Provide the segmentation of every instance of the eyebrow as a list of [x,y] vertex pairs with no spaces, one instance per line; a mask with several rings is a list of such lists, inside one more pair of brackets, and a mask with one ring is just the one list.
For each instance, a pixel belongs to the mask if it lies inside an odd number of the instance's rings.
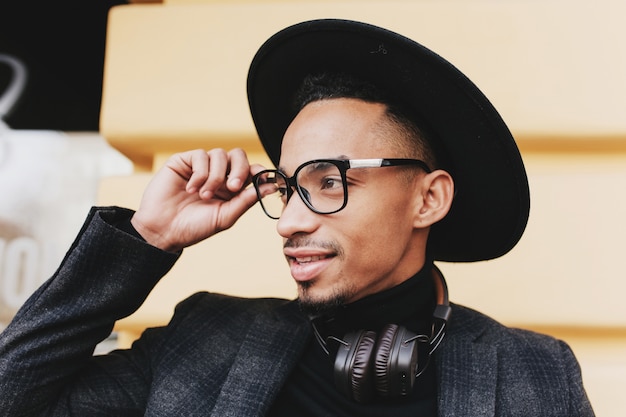
[[[348,155],[342,154],[338,156],[333,158],[334,157],[328,158],[315,158],[318,159],[330,159],[343,160],[347,160],[351,159],[347,156]],[[279,166],[278,165],[277,170],[283,173],[286,173],[285,169],[283,166]],[[302,164],[309,162],[310,161],[307,161]],[[301,163],[299,166],[302,165]]]

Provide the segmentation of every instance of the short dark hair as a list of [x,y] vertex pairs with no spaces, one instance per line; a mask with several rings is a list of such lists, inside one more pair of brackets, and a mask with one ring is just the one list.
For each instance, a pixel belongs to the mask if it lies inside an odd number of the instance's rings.
[[399,130],[404,140],[398,145],[406,148],[418,158],[423,159],[431,169],[436,169],[438,165],[437,156],[424,130],[416,123],[408,110],[388,96],[385,92],[373,84],[350,75],[339,73],[322,73],[309,75],[303,80],[294,100],[295,114],[309,103],[322,100],[341,98],[348,98],[357,99],[372,103],[384,104],[386,108],[386,115],[393,126]]

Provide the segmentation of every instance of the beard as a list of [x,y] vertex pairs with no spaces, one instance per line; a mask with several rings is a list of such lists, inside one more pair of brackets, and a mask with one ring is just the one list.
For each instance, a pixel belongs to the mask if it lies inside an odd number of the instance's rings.
[[309,317],[313,318],[325,316],[331,316],[335,314],[337,310],[346,304],[351,297],[351,291],[348,289],[336,289],[329,295],[323,298],[318,296],[317,298],[310,294],[310,288],[316,284],[313,282],[304,282],[299,284],[298,283],[299,291],[298,303],[301,311]]
[[[352,297],[353,290],[347,286],[343,288],[334,288],[330,290],[330,294],[316,295],[314,293],[315,280],[298,283],[298,301],[301,311],[309,317],[317,317],[327,315],[331,315],[340,307],[344,305]],[[298,236],[293,238],[287,239],[284,243],[284,248],[315,247],[329,250],[336,257],[341,259],[344,255],[344,251],[340,244],[335,241],[329,240],[315,240],[306,236]]]

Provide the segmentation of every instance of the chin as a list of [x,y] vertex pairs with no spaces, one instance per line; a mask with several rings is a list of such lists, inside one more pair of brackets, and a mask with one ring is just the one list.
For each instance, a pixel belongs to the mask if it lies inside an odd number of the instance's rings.
[[343,291],[338,289],[330,289],[327,291],[316,291],[313,284],[307,282],[299,285],[298,292],[298,301],[300,308],[306,315],[314,317],[333,314],[337,309],[348,302],[352,296],[350,292],[345,289]]

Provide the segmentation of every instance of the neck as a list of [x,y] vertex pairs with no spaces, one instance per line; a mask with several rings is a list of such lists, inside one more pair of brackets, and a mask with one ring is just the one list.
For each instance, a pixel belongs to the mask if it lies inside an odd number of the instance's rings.
[[386,324],[392,323],[402,325],[415,332],[429,334],[433,310],[436,303],[435,287],[432,277],[432,263],[427,263],[418,273],[394,287],[368,296],[354,302],[337,307],[333,312],[311,318],[311,321],[322,340],[340,339],[349,332],[362,329],[378,331]]

